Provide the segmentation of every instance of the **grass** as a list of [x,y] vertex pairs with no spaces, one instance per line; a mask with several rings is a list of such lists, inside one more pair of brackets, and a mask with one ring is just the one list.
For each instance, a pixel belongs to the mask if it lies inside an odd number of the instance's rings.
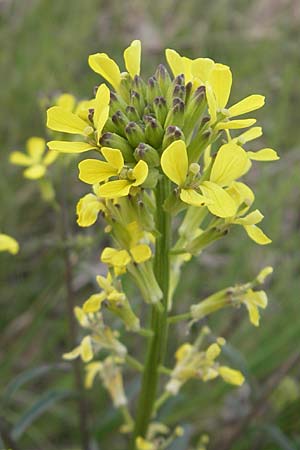
[[[95,0],[60,2],[37,0],[3,2],[0,33],[3,45],[1,56],[1,147],[0,162],[5,174],[0,177],[0,229],[17,237],[21,241],[22,251],[16,258],[0,254],[0,294],[2,310],[0,321],[3,344],[1,354],[1,392],[19,373],[48,364],[58,364],[67,346],[64,275],[61,249],[58,244],[59,222],[53,211],[42,203],[35,185],[20,178],[20,171],[8,164],[9,151],[16,148],[22,149],[27,138],[32,135],[45,135],[44,119],[40,103],[58,91],[68,91],[87,98],[99,78],[87,68],[87,55],[96,51],[106,51],[121,62],[121,51],[132,38],[141,38],[144,43],[144,72],[150,75],[153,67],[161,60],[164,47],[176,48],[191,57],[208,56],[231,65],[235,79],[232,101],[255,91],[266,94],[267,105],[259,116],[265,130],[261,145],[274,146],[282,156],[278,164],[255,167],[252,178],[257,194],[256,205],[265,212],[264,228],[274,241],[270,247],[261,249],[247,239],[242,230],[234,229],[226,241],[214,246],[193,264],[188,265],[184,274],[186,282],[178,288],[176,308],[179,314],[189,302],[199,299],[218,288],[251,278],[266,264],[274,265],[275,272],[268,286],[270,305],[263,315],[261,327],[257,330],[249,325],[244,311],[236,325],[229,330],[231,346],[227,355],[236,365],[245,364],[251,383],[250,391],[235,392],[218,383],[207,386],[192,383],[174,403],[174,408],[165,408],[162,412],[169,424],[193,422],[186,432],[194,442],[203,431],[214,433],[215,427],[228,425],[228,404],[233,415],[249,408],[269,377],[297,350],[300,325],[298,320],[299,302],[299,189],[298,185],[300,121],[298,77],[300,66],[300,58],[297,44],[300,36],[297,15],[293,13],[296,3],[291,1],[280,7],[280,3],[219,0],[215,2],[166,0],[110,2]],[[298,398],[275,414],[271,403],[265,413],[253,422],[233,446],[232,450],[261,449],[297,449],[299,445]],[[31,423],[19,439],[21,449],[76,449],[78,438],[73,396],[55,404]],[[67,189],[68,213],[71,231],[78,241],[72,251],[76,300],[79,305],[92,290],[98,254],[86,242],[93,242],[94,232],[77,230],[74,211],[76,200],[85,189],[76,181],[76,161],[71,159],[68,180],[63,180],[60,189]],[[22,385],[14,394],[1,413],[12,426],[47,392],[55,390],[72,391],[72,376],[69,369],[50,371],[44,376]],[[99,449],[126,448],[126,439],[116,435],[120,420],[100,385],[89,395],[91,428]],[[210,324],[218,334],[232,323],[232,312],[216,314]],[[139,385],[136,376],[129,371],[127,384],[133,397]],[[184,439],[178,441],[175,450],[186,450],[188,445]],[[297,381],[300,375],[297,366],[291,373]],[[178,325],[179,336],[184,337],[185,330]],[[60,173],[53,173],[55,179],[60,180]]]

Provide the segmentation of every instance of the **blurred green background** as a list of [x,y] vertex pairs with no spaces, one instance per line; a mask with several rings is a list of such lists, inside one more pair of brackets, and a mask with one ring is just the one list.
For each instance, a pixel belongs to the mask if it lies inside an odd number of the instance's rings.
[[[13,436],[21,450],[79,449],[76,401],[73,391],[73,376],[68,365],[61,363],[61,354],[69,348],[66,305],[65,270],[61,244],[61,223],[55,212],[41,200],[36,183],[23,179],[19,169],[10,165],[8,159],[10,151],[23,148],[27,138],[33,135],[46,136],[44,115],[40,101],[59,92],[70,92],[81,98],[88,98],[99,79],[87,66],[87,56],[98,51],[107,52],[122,65],[122,52],[132,39],[139,38],[143,44],[143,73],[150,77],[158,63],[164,60],[164,47],[174,48],[190,57],[207,56],[231,66],[234,80],[231,102],[253,93],[266,94],[267,104],[257,116],[265,131],[259,145],[276,148],[282,158],[277,164],[256,164],[250,176],[256,195],[256,206],[265,213],[263,228],[274,241],[270,246],[261,248],[248,239],[242,230],[234,229],[222,243],[213,246],[184,270],[184,285],[180,285],[176,298],[176,310],[181,313],[190,302],[202,298],[220,288],[251,279],[265,265],[274,265],[275,272],[267,288],[270,302],[258,330],[250,325],[245,311],[218,313],[209,324],[217,335],[225,334],[231,343],[226,348],[227,360],[246,373],[248,385],[240,390],[229,388],[220,381],[209,384],[193,383],[161,413],[161,418],[170,425],[184,424],[186,435],[171,446],[175,450],[195,448],[200,435],[206,433],[212,436],[211,449],[217,449],[214,442],[217,434],[225,443],[233,427],[245,418],[242,428],[230,446],[234,450],[300,449],[300,425],[299,362],[289,371],[293,357],[296,361],[300,338],[299,302],[300,194],[299,184],[300,100],[299,78],[300,70],[300,3],[296,0],[217,0],[210,2],[202,0],[156,0],[108,1],[2,0],[0,4],[1,28],[0,168],[0,230],[18,238],[22,251],[16,256],[0,255],[1,341],[0,395],[1,399],[0,425]],[[98,256],[102,237],[96,235],[95,229],[82,230],[76,226],[75,207],[78,197],[87,190],[77,179],[76,160],[71,158],[52,174],[60,197],[65,204],[72,238],[75,243],[70,253],[73,270],[76,301],[79,305],[94,290],[93,279],[99,268]],[[99,384],[88,394],[89,423],[95,449],[127,449],[126,438],[117,434],[121,419],[110,405],[107,395]],[[129,396],[136,396],[139,376],[129,371],[126,377]],[[185,338],[185,328],[177,326],[178,342]],[[139,350],[140,340],[131,338],[130,345]]]

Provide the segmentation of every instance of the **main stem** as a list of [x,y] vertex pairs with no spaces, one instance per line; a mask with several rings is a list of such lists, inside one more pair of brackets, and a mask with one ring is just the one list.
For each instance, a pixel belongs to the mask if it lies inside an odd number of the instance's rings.
[[156,239],[154,263],[154,272],[159,285],[163,293],[162,304],[162,309],[152,306],[151,321],[151,327],[153,332],[153,336],[149,342],[138,404],[134,435],[134,439],[139,436],[145,437],[154,408],[159,377],[159,366],[163,362],[167,341],[167,324],[168,302],[169,276],[169,253],[171,241],[171,221],[170,214],[163,209],[164,202],[169,193],[169,182],[164,178],[158,182],[156,190],[156,226],[159,234]]

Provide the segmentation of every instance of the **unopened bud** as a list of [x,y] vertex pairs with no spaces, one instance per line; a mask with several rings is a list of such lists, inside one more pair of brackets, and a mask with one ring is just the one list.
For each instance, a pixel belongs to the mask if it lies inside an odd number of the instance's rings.
[[123,136],[125,136],[125,130],[124,130],[129,121],[127,117],[123,112],[119,110],[112,116],[112,121],[118,131],[118,133],[122,135]]
[[135,75],[134,79],[133,80],[133,88],[140,96],[145,97],[146,95],[147,88],[146,84],[142,78],[139,75]]
[[193,163],[191,164],[190,164],[189,168],[189,172],[194,175],[198,175],[200,171],[200,165],[197,163]]
[[184,136],[180,128],[176,126],[170,125],[172,126],[168,126],[165,132],[164,138],[163,141],[163,146],[162,144],[163,149],[167,148],[171,143],[177,140],[184,140]]
[[147,122],[145,130],[146,141],[155,148],[159,148],[161,144],[164,132],[162,127],[160,123],[154,118],[150,116],[146,116],[145,118]]
[[147,92],[147,101],[150,105],[153,101],[154,99],[155,98],[161,95],[161,93],[159,85],[157,79],[153,76],[148,79]]
[[140,115],[142,115],[145,107],[144,97],[134,90],[131,90],[130,104],[135,107]]
[[137,110],[134,106],[129,105],[126,109],[126,114],[130,122],[131,121],[135,121],[135,122],[140,120],[140,116]]
[[157,151],[152,147],[149,145],[144,143],[140,143],[137,147],[134,152],[134,155],[137,160],[143,160],[151,167],[155,167],[159,166],[160,162],[160,158]]
[[119,110],[125,112],[126,108],[126,103],[120,95],[112,91],[110,93],[110,114],[112,115]]
[[167,107],[166,101],[164,97],[158,96],[160,97],[156,97],[153,102],[153,109],[156,117],[162,126],[164,126],[165,120],[168,112]]
[[173,99],[173,105],[172,109],[168,112],[165,123],[165,127],[172,125],[175,126],[182,128],[182,127],[184,120],[184,115],[185,105],[183,101],[179,98],[178,97]]
[[101,146],[102,146],[119,149],[122,153],[125,161],[128,162],[134,162],[133,151],[132,147],[129,144],[127,140],[115,133],[105,132],[100,139],[100,142]]
[[161,91],[163,95],[167,95],[166,94],[171,83],[171,78],[168,71],[164,65],[162,64],[160,64],[157,68],[156,72],[155,73],[155,78],[156,78],[159,85]]
[[145,140],[145,136],[144,132],[140,126],[135,122],[129,122],[125,128],[125,133],[128,140],[130,144],[134,147],[136,147],[139,143],[144,141]]

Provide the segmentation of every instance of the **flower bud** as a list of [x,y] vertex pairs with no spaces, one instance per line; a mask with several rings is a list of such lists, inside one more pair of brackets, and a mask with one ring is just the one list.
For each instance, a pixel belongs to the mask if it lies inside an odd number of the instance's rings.
[[160,158],[157,151],[152,147],[149,145],[144,143],[140,143],[136,148],[134,152],[134,155],[137,161],[141,160],[141,159],[147,162],[148,166],[151,167],[155,167],[159,166],[160,162]]
[[206,247],[215,241],[221,238],[227,234],[228,230],[227,229],[221,230],[217,228],[212,228],[210,229],[205,231],[191,241],[186,245],[186,251],[189,253],[196,254],[204,248]]
[[130,105],[135,107],[139,114],[142,115],[145,107],[145,104],[144,97],[134,90],[131,90]]
[[172,125],[177,127],[182,128],[182,127],[184,120],[184,115],[185,105],[183,101],[178,97],[177,97],[173,99],[173,105],[172,109],[168,112],[165,123],[165,127]]
[[128,117],[129,121],[133,121],[136,122],[140,120],[140,116],[137,110],[134,106],[129,105],[128,107],[127,105],[126,111],[127,119]]
[[145,140],[145,136],[144,132],[140,126],[135,122],[129,122],[125,128],[125,133],[128,140],[132,147],[136,147],[139,143],[144,141]]
[[152,103],[156,97],[161,96],[161,92],[157,79],[153,76],[148,79],[147,92],[147,100],[148,104],[152,104]]
[[125,112],[127,104],[126,103],[120,95],[115,92],[111,91],[110,92],[110,114],[112,115],[116,112],[120,110],[124,112]]
[[126,135],[124,130],[129,121],[127,117],[122,111],[118,110],[112,117],[112,121],[116,128],[118,133],[125,137]]
[[165,121],[168,111],[166,101],[164,97],[158,96],[160,97],[156,97],[153,102],[153,109],[156,117],[162,126],[164,126]]
[[163,140],[163,144],[162,145],[163,149],[167,148],[171,143],[177,140],[183,140],[185,139],[183,134],[180,128],[176,126],[172,125],[167,127]]
[[122,153],[125,161],[128,162],[134,162],[133,151],[132,147],[129,145],[128,141],[117,134],[115,133],[105,132],[100,139],[100,142],[101,146],[102,146],[119,149]]
[[159,148],[161,144],[163,136],[163,129],[160,123],[154,118],[150,116],[144,116],[144,121],[145,119],[146,125],[145,132],[146,140],[149,144],[156,148]]
[[171,78],[168,71],[164,65],[162,64],[160,64],[157,68],[155,74],[155,78],[156,78],[159,85],[161,91],[163,95],[167,95],[166,94],[171,83]]

